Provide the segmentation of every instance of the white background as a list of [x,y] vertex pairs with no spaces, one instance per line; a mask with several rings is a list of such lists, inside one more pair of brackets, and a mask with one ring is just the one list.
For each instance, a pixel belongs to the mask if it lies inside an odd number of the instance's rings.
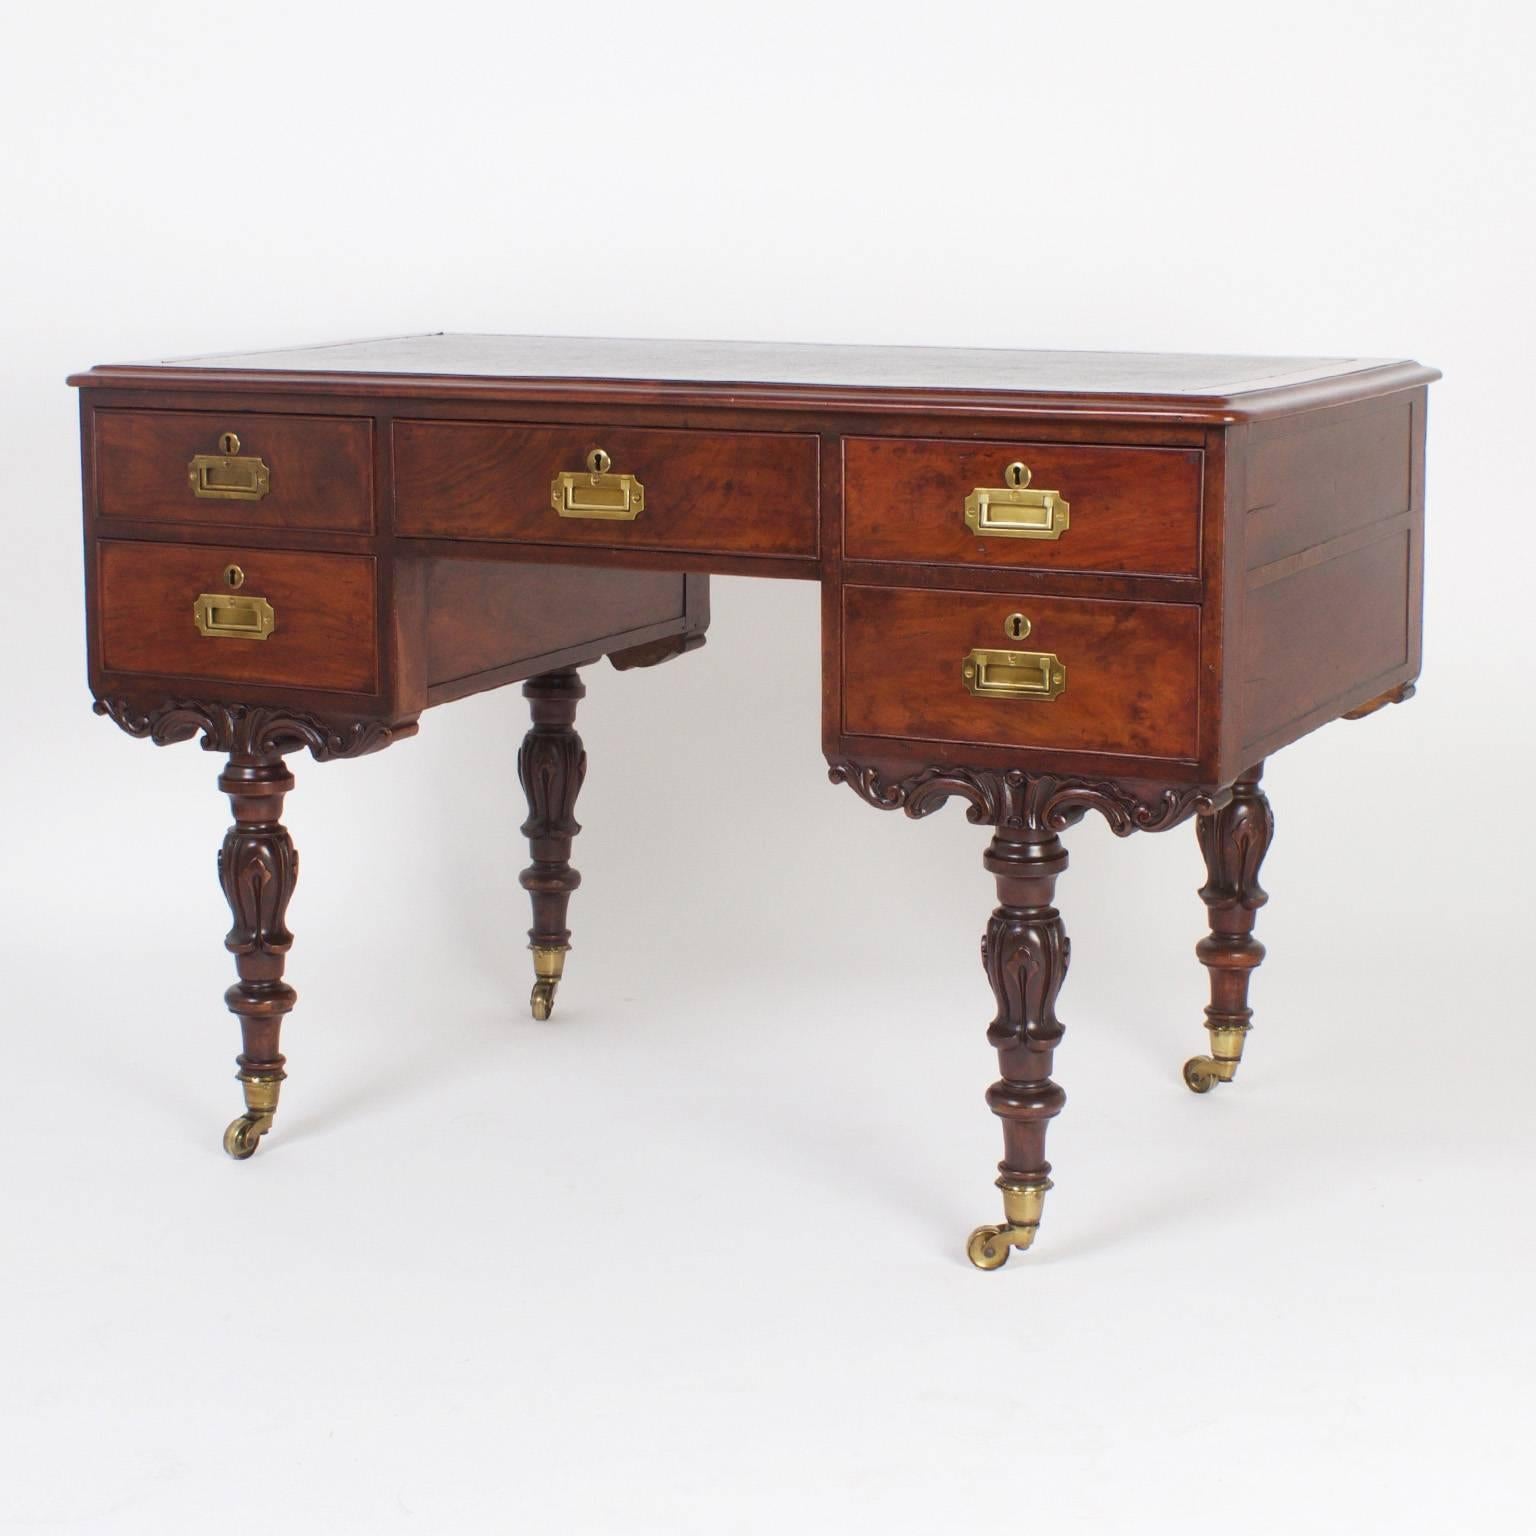
[[[142,2],[8,8],[0,48],[0,408],[4,1110],[0,1115],[0,1531],[931,1532],[1029,1522],[1049,1531],[1529,1531],[1534,1046],[1529,1002],[1532,495],[1532,9],[1519,3],[1163,5],[194,4]],[[1307,739],[1270,765],[1277,820],[1254,1033],[1239,1085],[1197,1100],[1177,1070],[1203,1044],[1200,867],[1191,831],[1121,843],[1085,823],[1060,893],[1075,946],[1057,1074],[1071,1100],[1049,1137],[1057,1181],[1036,1251],[984,1276],[960,1251],[971,1225],[997,1219],[989,991],[974,957],[993,891],[959,809],[913,825],[827,785],[818,748],[818,601],[814,584],[718,580],[709,647],[655,673],[591,672],[571,963],[554,1022],[527,1019],[515,688],[430,714],[417,739],[350,766],[299,761],[289,820],[302,853],[282,1112],[256,1159],[236,1167],[217,1142],[238,1101],[214,851],[228,818],[210,755],[134,742],[89,714],[82,641],[75,402],[62,377],[91,363],[433,328],[983,345],[1415,356],[1446,371],[1431,395],[1426,663],[1417,702]]]

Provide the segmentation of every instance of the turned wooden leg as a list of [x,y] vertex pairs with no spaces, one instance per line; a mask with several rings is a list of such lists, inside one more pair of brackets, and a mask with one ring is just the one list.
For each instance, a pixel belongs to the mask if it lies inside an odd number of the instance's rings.
[[1194,1057],[1183,1066],[1184,1080],[1195,1093],[1207,1093],[1216,1083],[1234,1081],[1253,1014],[1247,1000],[1250,975],[1265,957],[1265,947],[1252,936],[1257,911],[1268,899],[1259,882],[1259,870],[1274,833],[1272,811],[1259,784],[1262,762],[1236,780],[1232,801],[1222,809],[1196,819],[1197,834],[1209,877],[1199,894],[1209,909],[1210,934],[1197,943],[1197,957],[1210,971],[1211,1003],[1205,1010],[1212,1054]]
[[1052,904],[1055,882],[1067,865],[1067,854],[1057,835],[999,828],[984,855],[984,865],[996,877],[999,903],[991,918],[982,945],[982,959],[998,1004],[987,1038],[998,1052],[1002,1078],[987,1091],[988,1106],[1002,1119],[1005,1151],[996,1183],[1003,1195],[1005,1224],[978,1228],[968,1240],[967,1254],[977,1267],[993,1270],[1005,1263],[1012,1248],[1028,1249],[1038,1228],[1045,1194],[1051,1187],[1044,1143],[1048,1124],[1066,1102],[1064,1092],[1050,1077],[1054,1051],[1064,1031],[1055,1014],[1055,1001],[1069,964],[1070,946],[1060,914]]
[[237,1159],[249,1158],[273,1122],[286,1063],[278,1047],[282,1020],[295,1004],[296,992],[281,979],[292,938],[284,919],[298,874],[298,857],[281,817],[285,795],[294,788],[293,778],[280,755],[232,755],[219,778],[219,786],[230,798],[236,821],[226,835],[219,856],[220,879],[234,921],[225,942],[235,959],[240,980],[225,993],[226,1005],[240,1020],[243,1047],[237,1063],[247,1109],[225,1131],[225,1152]]
[[533,723],[518,754],[518,774],[527,799],[529,815],[521,830],[529,840],[533,862],[520,874],[520,883],[531,895],[533,923],[528,935],[535,977],[530,1003],[534,1019],[549,1019],[571,939],[566,920],[570,894],[580,885],[580,875],[569,863],[573,839],[581,829],[574,817],[574,806],[586,772],[586,756],[574,723],[577,705],[586,690],[575,668],[535,676],[524,684]]

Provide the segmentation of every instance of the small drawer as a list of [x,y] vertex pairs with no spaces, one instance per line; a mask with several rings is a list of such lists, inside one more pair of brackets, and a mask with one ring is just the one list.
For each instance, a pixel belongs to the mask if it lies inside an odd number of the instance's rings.
[[921,439],[849,438],[844,440],[845,557],[851,560],[914,561],[992,568],[1033,568],[1134,574],[1196,576],[1200,574],[1200,507],[1203,454],[1198,450],[1016,442]]
[[397,532],[411,536],[746,555],[815,556],[818,548],[819,442],[813,435],[478,423],[396,421],[393,440]]
[[106,540],[99,542],[96,625],[102,667],[109,672],[150,674],[370,693],[377,688],[375,563],[372,557],[274,551],[230,546],[199,546]]
[[1188,760],[1196,757],[1200,609],[1197,605],[1142,603],[852,586],[844,590],[843,717],[845,734],[1021,748],[1061,749]]
[[102,518],[263,528],[292,528],[369,533],[373,526],[373,439],[371,419],[232,412],[214,413],[108,409],[93,415],[99,514]]

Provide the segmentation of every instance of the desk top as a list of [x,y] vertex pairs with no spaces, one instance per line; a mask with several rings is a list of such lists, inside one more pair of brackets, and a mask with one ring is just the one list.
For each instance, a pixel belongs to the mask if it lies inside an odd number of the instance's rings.
[[243,382],[267,389],[286,381],[302,392],[378,391],[383,380],[399,380],[404,393],[486,393],[500,395],[649,392],[661,397],[706,396],[712,400],[854,404],[982,397],[1022,405],[1076,402],[1079,407],[1119,403],[1135,414],[1175,414],[1193,419],[1238,418],[1279,409],[1367,396],[1425,383],[1439,375],[1415,363],[1388,359],[1201,355],[691,341],[438,333],[253,352],[219,354],[95,369],[71,383],[170,386],[196,380]]

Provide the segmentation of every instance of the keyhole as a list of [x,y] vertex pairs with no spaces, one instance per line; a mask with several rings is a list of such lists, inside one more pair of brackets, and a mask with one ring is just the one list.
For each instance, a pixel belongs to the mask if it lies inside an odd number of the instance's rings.
[[233,456],[239,453],[241,444],[238,435],[233,432],[226,432],[220,435],[219,443],[221,452],[227,456]]
[[1025,615],[1016,612],[1008,617],[1005,623],[1005,632],[1008,637],[1015,640],[1022,640],[1029,635],[1031,628],[1031,623]]
[[237,589],[244,583],[245,575],[241,567],[236,564],[229,564],[224,568],[223,577],[226,584],[231,590]]
[[1027,466],[1020,461],[1015,461],[1007,466],[1005,473],[1006,482],[1009,488],[1021,489],[1027,486],[1031,477],[1031,473]]

